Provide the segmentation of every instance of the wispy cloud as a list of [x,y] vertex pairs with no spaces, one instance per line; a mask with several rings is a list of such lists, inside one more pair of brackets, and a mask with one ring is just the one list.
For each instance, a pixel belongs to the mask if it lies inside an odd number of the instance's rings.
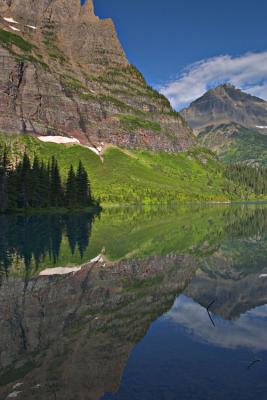
[[248,53],[238,57],[234,57],[229,55],[219,56],[197,62],[191,65],[180,75],[163,86],[159,87],[160,92],[164,94],[171,102],[173,107],[178,110],[186,106],[197,98],[203,95],[209,89],[223,83],[230,83],[250,93],[261,97],[267,100],[267,51],[259,53]]

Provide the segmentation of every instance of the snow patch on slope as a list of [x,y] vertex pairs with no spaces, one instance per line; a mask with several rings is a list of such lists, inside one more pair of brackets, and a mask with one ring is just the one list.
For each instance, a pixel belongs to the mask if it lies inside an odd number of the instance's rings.
[[104,148],[104,143],[101,143],[101,145],[97,147],[93,147],[87,146],[82,145],[78,139],[74,138],[67,137],[61,136],[38,136],[38,139],[43,142],[49,143],[64,144],[78,144],[90,150],[96,154],[96,155],[100,156]]
[[39,276],[45,276],[62,275],[66,275],[72,273],[76,273],[80,271],[82,267],[81,266],[79,267],[67,267],[49,268],[44,270],[40,272]]
[[3,19],[7,22],[10,23],[17,24],[19,23],[12,18],[10,18],[4,17]]
[[37,28],[36,26],[30,25],[25,25],[28,27],[34,30],[38,29]]
[[13,30],[14,31],[19,31],[21,30],[17,28],[9,25],[9,28]]
[[43,142],[48,142],[52,143],[61,144],[73,143],[80,144],[80,141],[77,139],[68,137],[58,136],[40,136],[37,138]]
[[101,145],[97,147],[91,147],[87,146],[88,149],[92,151],[99,156],[100,156],[104,148],[104,143],[101,143]]
[[90,260],[90,263],[104,262],[104,260],[102,254],[99,254],[98,256],[93,259]]
[[92,147],[88,147],[88,146],[86,147],[97,155],[99,156],[99,152],[96,148]]
[[7,396],[7,399],[14,398],[15,398],[21,393],[23,392],[20,391],[15,391],[11,393]]

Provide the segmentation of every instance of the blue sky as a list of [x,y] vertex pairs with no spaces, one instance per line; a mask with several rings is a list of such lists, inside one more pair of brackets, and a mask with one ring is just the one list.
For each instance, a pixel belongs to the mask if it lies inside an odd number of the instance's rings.
[[179,109],[203,93],[206,89],[228,81],[254,94],[267,98],[267,0],[167,0],[163,1],[155,0],[95,0],[95,6],[96,14],[103,18],[110,17],[114,20],[120,40],[130,62],[139,68],[149,83],[158,88],[170,98],[175,108]]

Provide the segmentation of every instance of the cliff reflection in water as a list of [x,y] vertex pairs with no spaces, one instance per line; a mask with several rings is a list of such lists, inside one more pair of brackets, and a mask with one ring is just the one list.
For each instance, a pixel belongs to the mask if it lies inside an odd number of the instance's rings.
[[[267,286],[264,279],[259,279],[259,275],[265,273],[267,242],[267,208],[258,206],[229,206],[189,207],[183,206],[178,209],[126,209],[104,211],[99,218],[86,214],[55,216],[1,217],[1,267],[3,272],[0,293],[0,397],[4,399],[17,390],[19,399],[100,399],[105,393],[118,391],[127,361],[135,346],[146,334],[152,322],[172,308],[168,317],[192,331],[198,330],[198,323],[186,310],[192,305],[190,298],[186,306],[177,308],[176,296],[184,293],[205,308],[212,299],[217,298],[212,311],[223,319],[239,319],[241,314],[266,303]],[[82,264],[81,270],[76,273],[63,275],[39,276],[43,269]],[[204,328],[198,334],[202,339],[218,344],[219,336],[210,337]]]

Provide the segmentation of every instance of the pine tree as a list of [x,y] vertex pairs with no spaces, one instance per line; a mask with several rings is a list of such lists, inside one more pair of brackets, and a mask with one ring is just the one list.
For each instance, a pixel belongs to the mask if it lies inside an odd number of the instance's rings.
[[91,191],[88,176],[86,171],[81,161],[80,160],[79,164],[76,177],[77,197],[77,206],[82,207],[86,207],[90,205],[92,201]]
[[32,195],[31,174],[31,165],[30,160],[27,154],[25,152],[21,163],[19,163],[16,170],[17,170],[17,185],[18,203],[18,207],[21,208],[26,208],[30,207],[30,200]]
[[50,187],[50,205],[53,207],[59,207],[63,206],[63,192],[61,178],[57,161],[54,156],[53,158],[52,156],[51,168]]
[[31,180],[32,190],[30,202],[31,207],[36,208],[40,208],[41,206],[42,201],[41,197],[40,178],[40,165],[39,160],[37,156],[35,156],[34,159],[31,171]]
[[1,159],[0,160],[0,211],[4,211],[7,209],[8,205],[8,201],[7,182],[7,168],[8,162],[6,149],[4,149],[3,155]]
[[47,167],[43,161],[40,166],[39,175],[39,182],[40,198],[41,202],[40,207],[44,208],[49,206],[50,204],[50,197],[49,199],[50,193],[50,183],[49,168],[48,164]]
[[65,205],[68,207],[74,207],[77,200],[76,183],[76,176],[72,164],[69,170],[66,184],[65,203]]

